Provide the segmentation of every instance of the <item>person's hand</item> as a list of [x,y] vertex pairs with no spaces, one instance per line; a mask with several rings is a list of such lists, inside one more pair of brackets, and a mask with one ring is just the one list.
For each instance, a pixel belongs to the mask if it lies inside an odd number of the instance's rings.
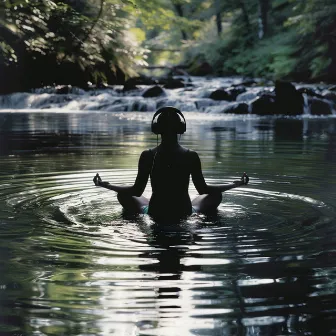
[[249,178],[247,174],[246,173],[245,171],[242,177],[241,176],[241,180],[245,186],[246,185],[247,185],[249,181]]
[[98,173],[97,173],[93,179],[93,181],[96,186],[100,186],[100,185],[102,181],[102,180]]
[[249,181],[249,178],[245,172],[244,173],[240,180],[233,181],[233,185],[234,184],[238,187],[243,185],[247,185]]

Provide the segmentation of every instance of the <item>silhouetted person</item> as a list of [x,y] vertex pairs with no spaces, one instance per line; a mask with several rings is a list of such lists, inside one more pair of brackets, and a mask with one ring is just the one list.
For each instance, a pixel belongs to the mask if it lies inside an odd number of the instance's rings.
[[[126,211],[137,213],[149,213],[155,220],[180,219],[195,213],[210,213],[216,210],[222,199],[222,192],[247,184],[249,179],[245,172],[240,181],[235,181],[231,184],[223,185],[208,185],[205,181],[202,172],[200,159],[196,152],[183,147],[178,142],[178,134],[183,134],[186,130],[186,123],[183,114],[177,109],[173,107],[162,107],[154,114],[151,127],[153,133],[161,135],[161,144],[155,148],[143,151],[139,159],[138,172],[135,182],[133,186],[118,186],[102,181],[98,174],[93,178],[94,184],[117,192],[119,201]],[[200,196],[191,201],[188,192],[190,175]],[[152,194],[150,201],[142,195],[150,176],[151,180]]]

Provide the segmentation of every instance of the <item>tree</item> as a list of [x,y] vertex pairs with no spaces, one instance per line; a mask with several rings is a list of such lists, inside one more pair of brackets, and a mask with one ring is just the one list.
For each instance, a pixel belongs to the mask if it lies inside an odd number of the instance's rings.
[[259,2],[259,33],[258,35],[261,40],[267,33],[268,29],[268,20],[269,4],[269,0],[258,0]]
[[[34,86],[49,85],[54,83],[65,84],[71,83],[77,85],[85,86],[87,81],[99,82],[108,80],[113,82],[126,76],[135,74],[134,68],[138,61],[142,61],[143,50],[131,39],[127,30],[137,8],[116,0],[65,0],[61,1],[43,0],[21,0],[13,1],[5,0],[0,3],[0,12],[3,18],[0,24],[0,71],[6,75],[3,86],[0,90],[25,90]],[[14,74],[22,74],[22,80],[16,80],[16,87],[10,88],[7,83]]]

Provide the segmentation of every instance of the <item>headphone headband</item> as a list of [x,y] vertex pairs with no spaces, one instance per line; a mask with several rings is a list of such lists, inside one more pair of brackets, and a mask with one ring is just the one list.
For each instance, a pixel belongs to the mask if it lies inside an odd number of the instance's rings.
[[156,117],[168,110],[169,111],[170,110],[175,113],[182,117],[183,121],[181,119],[180,121],[179,130],[178,134],[183,134],[186,130],[186,121],[184,116],[181,111],[174,107],[170,106],[166,106],[157,110],[154,115],[152,119],[152,125],[151,123],[152,132],[159,135],[160,131],[158,128],[158,125],[156,120],[155,122]]

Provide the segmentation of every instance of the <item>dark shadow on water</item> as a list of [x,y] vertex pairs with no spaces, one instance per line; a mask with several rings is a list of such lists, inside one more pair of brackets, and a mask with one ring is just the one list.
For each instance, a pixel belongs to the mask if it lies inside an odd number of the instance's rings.
[[301,140],[303,136],[303,122],[302,120],[282,119],[278,119],[280,120],[276,120],[274,127],[274,132],[275,140]]

